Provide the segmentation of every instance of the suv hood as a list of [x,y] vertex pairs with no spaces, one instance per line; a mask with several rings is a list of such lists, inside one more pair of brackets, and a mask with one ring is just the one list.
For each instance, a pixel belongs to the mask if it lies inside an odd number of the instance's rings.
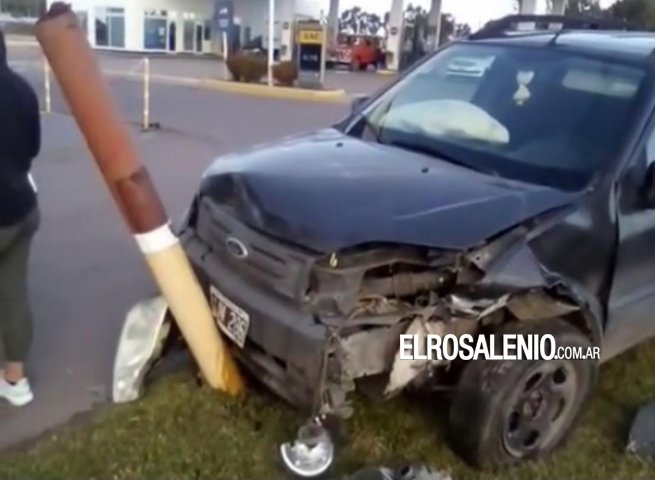
[[208,197],[217,205],[228,209],[248,226],[282,240],[319,252],[329,253],[346,247],[375,242],[408,244],[458,250],[473,247],[490,237],[537,215],[570,202],[573,194],[542,186],[525,184],[492,177],[421,154],[353,138],[330,129],[219,158],[205,171],[199,195]]

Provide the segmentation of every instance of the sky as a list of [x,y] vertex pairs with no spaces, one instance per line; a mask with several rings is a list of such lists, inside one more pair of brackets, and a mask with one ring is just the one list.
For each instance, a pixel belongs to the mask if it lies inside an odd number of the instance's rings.
[[[475,30],[491,19],[500,17],[508,14],[513,13],[514,0],[443,0],[443,12],[451,14],[455,16],[458,22],[467,23]],[[340,0],[340,10],[345,10],[355,6],[359,6],[364,10],[373,13],[383,14],[390,9],[391,4],[391,0]],[[419,5],[428,10],[432,0],[405,0],[405,4]],[[546,0],[539,0],[542,4],[538,7],[541,9],[540,13],[545,13],[546,5]],[[601,6],[606,7],[616,0],[601,0]]]

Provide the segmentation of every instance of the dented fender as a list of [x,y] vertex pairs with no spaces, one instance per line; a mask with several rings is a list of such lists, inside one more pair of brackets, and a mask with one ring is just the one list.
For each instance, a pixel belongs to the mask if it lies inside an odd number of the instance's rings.
[[[584,327],[587,328],[594,346],[602,347],[602,341],[605,315],[598,299],[582,285],[575,281],[548,270],[541,262],[526,240],[528,235],[525,228],[518,228],[467,256],[468,260],[482,270],[484,275],[479,284],[482,288],[486,287],[496,290],[519,293],[521,300],[509,301],[508,309],[518,317],[527,320],[532,320],[570,314],[578,310],[584,321]],[[529,316],[524,309],[522,316],[518,310],[536,296],[541,296],[541,316]],[[544,295],[550,298],[551,304],[546,309]]]

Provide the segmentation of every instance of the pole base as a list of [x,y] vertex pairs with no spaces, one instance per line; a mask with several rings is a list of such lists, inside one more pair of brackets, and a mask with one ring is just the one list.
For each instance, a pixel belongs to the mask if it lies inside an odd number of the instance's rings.
[[161,128],[161,126],[159,122],[151,122],[153,123],[149,123],[147,127],[146,126],[142,126],[141,128],[142,132],[147,132],[153,130],[160,130]]

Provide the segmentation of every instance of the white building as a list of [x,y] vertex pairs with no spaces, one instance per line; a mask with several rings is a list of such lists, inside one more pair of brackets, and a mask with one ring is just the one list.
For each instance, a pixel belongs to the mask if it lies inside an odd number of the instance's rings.
[[[68,0],[86,30],[92,46],[102,49],[180,53],[216,53],[220,51],[220,38],[215,34],[213,22],[214,0]],[[296,18],[320,18],[322,0],[275,0],[275,29],[274,42],[275,48],[281,48],[282,58],[291,58],[291,29],[287,28]],[[235,33],[241,44],[262,35],[264,45],[268,45],[268,0],[234,0],[234,13]],[[49,5],[56,0],[47,0]]]
[[[215,33],[212,20],[215,0],[69,0],[87,32],[91,45],[97,48],[135,51],[207,53],[217,53],[221,51],[221,40]],[[291,59],[293,52],[292,25],[296,19],[321,18],[323,5],[328,4],[328,24],[336,31],[340,0],[275,0],[274,49],[280,49],[281,60]],[[268,44],[268,22],[269,0],[234,0],[234,12],[235,34],[241,45],[261,35],[265,48]],[[378,0],[390,5],[389,34],[386,47],[391,55],[389,68],[395,70],[399,65],[403,24],[403,13],[405,6],[411,0]],[[438,29],[442,0],[431,0],[430,24]],[[527,13],[536,13],[538,0],[522,0],[522,12]],[[551,0],[552,13],[563,13],[567,0]],[[56,0],[47,0],[48,6]],[[438,30],[434,37],[438,38]]]

